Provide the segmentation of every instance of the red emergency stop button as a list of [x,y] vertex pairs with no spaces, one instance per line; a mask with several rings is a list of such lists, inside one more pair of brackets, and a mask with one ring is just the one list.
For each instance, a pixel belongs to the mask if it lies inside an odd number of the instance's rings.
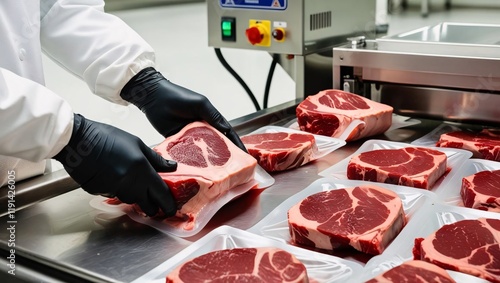
[[249,42],[253,45],[261,43],[264,37],[264,35],[262,31],[260,30],[258,26],[251,26],[253,27],[249,27],[246,31],[246,35]]
[[271,21],[267,20],[254,20],[249,20],[249,25],[245,33],[248,41],[252,46],[269,47],[271,44]]

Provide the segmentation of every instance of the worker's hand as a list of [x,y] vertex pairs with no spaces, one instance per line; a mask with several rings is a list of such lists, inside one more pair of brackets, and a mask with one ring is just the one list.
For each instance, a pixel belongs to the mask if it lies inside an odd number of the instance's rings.
[[195,121],[204,120],[222,133],[227,137],[236,145],[245,151],[247,150],[237,134],[228,122],[206,97],[200,94],[172,83],[167,80],[158,72],[152,67],[144,69],[140,72],[129,81],[121,91],[121,97],[135,105],[145,113],[148,119],[157,131],[165,137],[175,134],[187,124]]
[[115,127],[86,119],[82,115],[75,114],[73,130],[69,143],[54,158],[63,164],[65,169],[69,174],[83,189],[92,194],[102,195],[108,197],[116,197],[124,203],[139,205],[143,212],[150,216],[156,215],[160,208],[166,216],[173,216],[177,210],[175,202],[169,188],[163,181],[157,172],[171,172],[176,170],[177,162],[166,160],[146,145],[137,137]]

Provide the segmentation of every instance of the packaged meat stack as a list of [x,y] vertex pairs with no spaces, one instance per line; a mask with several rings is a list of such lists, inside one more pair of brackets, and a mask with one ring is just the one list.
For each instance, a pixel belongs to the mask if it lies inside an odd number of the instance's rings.
[[184,283],[207,282],[258,282],[281,283],[307,283],[309,282],[305,266],[292,254],[284,250],[273,247],[259,247],[257,248],[236,248],[213,251],[184,262],[167,275],[166,279],[166,283]]
[[376,102],[355,94],[334,89],[330,89],[319,92],[318,94],[309,96],[297,106],[296,111],[297,120],[300,130],[316,134],[338,138],[343,134],[345,129],[355,120],[359,120],[365,123],[358,125],[347,138],[346,141],[351,141],[383,133],[391,127],[393,108],[390,106]]
[[399,233],[407,222],[401,200],[397,194],[387,189],[371,185],[367,185],[341,189],[319,192],[309,196],[293,206],[288,211],[288,224],[291,237],[293,243],[323,250],[334,250],[350,247],[365,253],[375,255],[381,254],[388,245]]

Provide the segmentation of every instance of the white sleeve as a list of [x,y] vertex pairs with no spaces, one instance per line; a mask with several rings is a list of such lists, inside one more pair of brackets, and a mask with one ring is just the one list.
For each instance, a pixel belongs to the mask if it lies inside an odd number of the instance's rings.
[[73,125],[73,112],[68,103],[45,87],[37,83],[17,75],[0,67],[0,155],[11,156],[36,162],[45,159],[53,157],[68,143],[71,136]]
[[42,13],[41,26],[41,39],[43,51],[50,57],[71,72],[85,81],[92,92],[112,102],[124,105],[129,104],[118,95],[122,88],[133,76],[146,67],[154,67],[155,55],[151,46],[131,28],[118,17],[104,12],[104,2],[100,0],[43,0],[41,8]]

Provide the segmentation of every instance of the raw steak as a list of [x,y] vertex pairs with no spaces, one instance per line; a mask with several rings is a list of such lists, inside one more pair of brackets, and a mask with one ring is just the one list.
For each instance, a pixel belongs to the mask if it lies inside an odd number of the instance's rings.
[[488,280],[496,283],[500,282],[500,219],[479,218],[472,220],[463,220],[443,226],[435,232],[424,239],[420,238],[415,239],[415,245],[413,249],[414,259],[421,259],[433,263],[446,269],[462,272]]
[[462,131],[457,131],[446,133],[441,135],[439,140],[436,145],[440,147],[458,148],[468,150],[473,153],[473,157],[478,158],[497,161],[500,161],[500,135],[498,134],[499,130],[486,130],[486,129],[480,132]]
[[307,272],[305,266],[290,253],[282,249],[261,247],[259,248],[237,248],[213,251],[190,260],[181,264],[166,277],[166,283],[196,283],[213,282],[236,283],[240,282],[265,283],[308,282]]
[[447,157],[445,153],[432,149],[420,147],[406,147],[398,149],[381,149],[364,152],[352,157],[348,164],[347,171],[347,175],[348,179],[370,181],[400,185],[426,189],[430,189],[434,184],[447,170]]
[[325,250],[333,250],[348,247],[352,247],[362,252],[375,255],[380,254],[397,235],[402,229],[406,223],[406,218],[401,201],[397,194],[389,190],[380,187],[367,185],[358,187],[332,190],[320,192],[309,196],[292,207],[288,212],[288,223],[292,242],[302,245]]
[[365,283],[398,283],[402,282],[409,283],[452,283],[456,282],[443,268],[427,262],[419,260],[410,260],[381,274]]
[[[231,189],[253,180],[257,162],[253,157],[239,148],[218,131],[206,123],[202,122],[193,122],[185,127],[178,133],[165,139],[161,144],[153,148],[166,159],[177,161],[178,165],[176,172],[159,173],[165,182],[170,187],[178,206],[177,216],[186,219],[191,224],[196,216],[205,205],[214,201]],[[190,225],[185,225],[184,229],[192,229]]]
[[268,172],[284,171],[285,170],[299,167],[309,162],[313,157],[313,153],[317,150],[315,138],[312,134],[304,133],[296,133],[279,132],[275,133],[266,133],[254,134],[241,137],[241,139],[250,154],[256,159],[260,166]]
[[500,170],[493,171],[482,171],[466,177],[462,178],[461,196],[464,203],[464,206],[481,210],[500,212]]
[[353,120],[360,120],[366,122],[356,127],[345,141],[351,141],[383,133],[388,130],[392,123],[392,117],[393,107],[373,101],[352,93],[346,92],[339,90],[331,89],[319,92],[318,94],[309,96],[297,106],[296,111],[297,121],[301,130],[315,134],[334,137],[338,138]]

